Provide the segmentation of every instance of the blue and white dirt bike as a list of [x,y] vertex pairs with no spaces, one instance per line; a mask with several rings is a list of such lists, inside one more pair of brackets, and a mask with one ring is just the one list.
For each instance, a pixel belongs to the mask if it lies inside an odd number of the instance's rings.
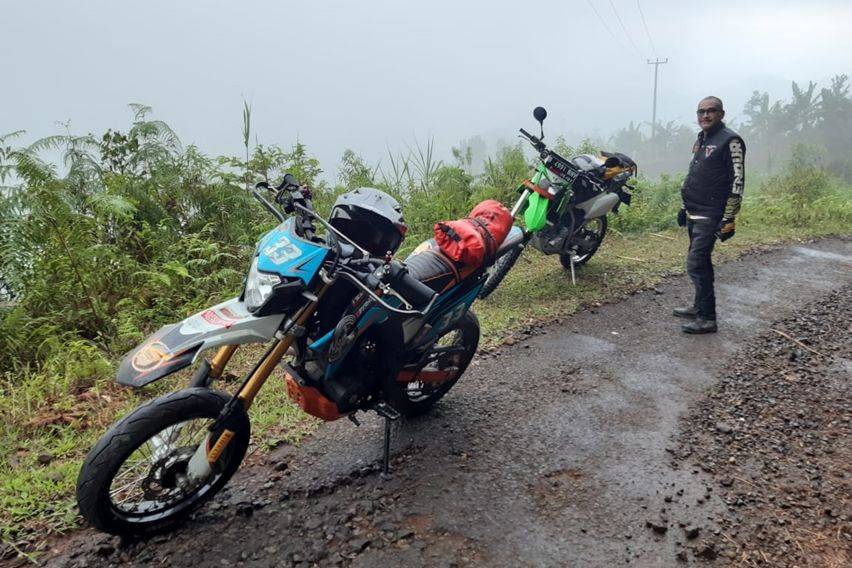
[[[430,240],[423,243],[403,263],[392,259],[407,230],[398,202],[377,189],[361,188],[339,196],[327,222],[314,212],[309,191],[288,174],[276,189],[259,183],[253,195],[282,222],[259,240],[241,295],[158,331],[124,357],[118,373],[118,382],[138,389],[201,360],[188,387],[143,404],[112,426],[88,454],[77,481],[77,500],[82,516],[99,530],[124,536],[166,531],[218,492],[238,469],[249,443],[250,427],[248,411],[261,387],[280,363],[284,370],[283,386],[304,411],[328,421],[359,412],[373,410],[385,418],[385,469],[389,456],[389,420],[424,413],[456,383],[473,357],[479,341],[479,325],[470,308],[485,280],[485,266],[466,266],[450,261]],[[233,395],[211,389],[240,344],[269,342],[269,347]],[[497,257],[517,245],[524,236],[515,226],[499,250]],[[261,195],[261,189],[274,192],[274,204]],[[213,350],[209,361],[201,354]]]

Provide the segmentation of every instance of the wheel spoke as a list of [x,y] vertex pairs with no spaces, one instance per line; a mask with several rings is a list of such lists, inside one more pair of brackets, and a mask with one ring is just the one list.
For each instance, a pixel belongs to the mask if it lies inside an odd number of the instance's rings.
[[[425,371],[432,372],[445,371],[448,367],[459,366],[466,353],[471,349],[466,345],[464,328],[456,327],[447,330],[442,336],[437,338],[429,350],[424,353],[420,361],[411,371],[415,371],[413,378],[417,378],[417,373]],[[405,385],[405,396],[413,402],[421,402],[436,394],[442,394],[442,383],[434,384],[415,380]]]
[[111,495],[118,495],[126,490],[139,484],[145,479],[144,475],[138,477],[132,481],[122,486],[110,491]]
[[151,465],[144,461],[137,461],[137,463],[123,471],[113,479],[113,484],[117,483],[116,482],[132,476],[135,472],[139,470],[140,465],[150,466]]

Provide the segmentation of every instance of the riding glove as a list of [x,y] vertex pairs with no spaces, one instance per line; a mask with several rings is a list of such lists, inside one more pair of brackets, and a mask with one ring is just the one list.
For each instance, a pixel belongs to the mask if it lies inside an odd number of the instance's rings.
[[723,242],[733,237],[735,233],[735,218],[724,218],[720,223],[719,228],[716,234],[719,240]]
[[677,216],[677,226],[682,227],[686,226],[687,222],[687,214],[685,209],[681,208],[678,213]]

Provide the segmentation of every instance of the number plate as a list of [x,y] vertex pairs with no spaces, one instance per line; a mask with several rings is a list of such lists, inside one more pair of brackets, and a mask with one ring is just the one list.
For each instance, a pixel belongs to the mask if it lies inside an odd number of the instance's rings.
[[545,164],[548,169],[568,182],[572,184],[579,174],[577,168],[556,154],[551,154]]

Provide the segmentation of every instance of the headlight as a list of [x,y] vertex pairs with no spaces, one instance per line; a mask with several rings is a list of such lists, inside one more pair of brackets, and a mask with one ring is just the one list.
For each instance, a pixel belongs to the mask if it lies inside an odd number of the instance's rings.
[[261,272],[258,269],[258,257],[255,256],[251,265],[246,281],[245,298],[247,309],[251,312],[253,312],[263,305],[272,292],[274,286],[280,283],[281,279],[278,275],[269,273]]

